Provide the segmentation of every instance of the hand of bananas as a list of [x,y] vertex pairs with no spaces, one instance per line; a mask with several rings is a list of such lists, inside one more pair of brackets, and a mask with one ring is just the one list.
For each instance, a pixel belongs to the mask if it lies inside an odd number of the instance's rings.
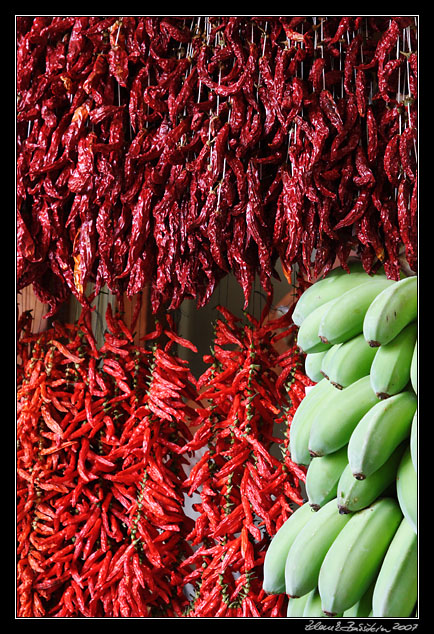
[[306,355],[305,372],[316,384],[307,394],[294,415],[290,432],[290,448],[292,461],[307,466],[305,504],[295,510],[271,541],[264,562],[264,590],[269,593],[286,593],[289,597],[287,617],[409,617],[415,613],[417,597],[417,276],[408,277],[395,281],[387,279],[382,271],[371,277],[364,272],[359,262],[352,262],[349,274],[340,267],[308,288],[299,299],[292,316],[298,328],[298,345]]

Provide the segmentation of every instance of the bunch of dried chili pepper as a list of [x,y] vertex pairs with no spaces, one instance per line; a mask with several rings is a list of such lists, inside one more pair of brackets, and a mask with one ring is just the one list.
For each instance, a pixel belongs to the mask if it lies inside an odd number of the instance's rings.
[[267,546],[271,538],[282,524],[303,501],[300,484],[305,478],[305,471],[293,463],[288,452],[289,429],[293,414],[311,382],[303,373],[303,360],[294,342],[280,355],[274,346],[281,337],[293,338],[295,325],[291,325],[291,310],[277,320],[267,320],[268,309],[264,309],[260,321],[245,312],[245,320],[239,320],[226,309],[220,306],[211,353],[204,358],[209,367],[198,380],[201,404],[197,429],[191,441],[185,444],[184,451],[200,450],[202,455],[194,464],[184,484],[189,496],[200,496],[193,506],[196,516],[194,527],[188,536],[194,549],[193,554],[181,563],[185,584],[192,596],[186,615],[190,617],[272,617],[285,616],[285,595],[267,596],[262,589],[262,566]]
[[185,515],[182,485],[185,479],[185,459],[180,449],[192,438],[189,428],[196,411],[190,405],[195,394],[195,382],[186,365],[173,351],[173,344],[192,346],[178,337],[169,321],[148,335],[142,345],[133,345],[133,336],[118,315],[112,315],[109,304],[106,319],[108,328],[102,347],[98,349],[91,330],[90,311],[83,311],[77,324],[55,323],[40,335],[31,334],[30,314],[20,317],[18,332],[19,367],[17,397],[17,617],[136,617],[179,616],[187,603],[182,590],[179,563],[192,552],[186,536],[192,530],[192,520]]
[[278,257],[288,273],[296,264],[309,279],[327,271],[338,257],[344,267],[351,250],[357,251],[369,273],[383,262],[388,277],[398,278],[402,250],[413,270],[417,265],[417,30],[415,18],[407,16],[267,16],[184,17],[180,16],[17,16],[17,268],[18,290],[30,284],[52,315],[72,292],[85,307],[89,302],[87,284],[94,283],[93,295],[105,284],[112,293],[134,295],[150,282],[153,308],[179,306],[184,298],[194,298],[199,306],[206,303],[221,278],[232,271],[248,299],[256,275],[269,295]]

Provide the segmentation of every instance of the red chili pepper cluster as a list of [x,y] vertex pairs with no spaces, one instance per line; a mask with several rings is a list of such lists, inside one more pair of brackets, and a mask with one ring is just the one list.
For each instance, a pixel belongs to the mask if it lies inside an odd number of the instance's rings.
[[[305,480],[305,471],[290,461],[288,446],[290,421],[310,382],[300,370],[303,361],[294,343],[279,357],[274,345],[279,338],[290,336],[294,329],[288,314],[278,320],[258,322],[250,316],[244,325],[225,309],[220,306],[221,316],[216,322],[212,353],[203,359],[210,365],[197,382],[204,408],[199,409],[199,426],[192,440],[185,447],[185,451],[202,449],[202,456],[194,465],[184,485],[189,495],[198,494],[201,500],[192,506],[198,515],[193,529],[188,537],[195,549],[193,554],[183,562],[181,568],[186,574],[184,582],[193,586],[193,595],[187,615],[191,617],[266,617],[285,616],[286,595],[266,595],[262,588],[262,565],[270,539],[298,505],[303,503],[300,490],[300,480]],[[275,423],[282,425],[283,434],[279,439],[275,437]],[[280,444],[282,451],[278,457],[272,453]]]
[[194,522],[185,515],[182,487],[186,477],[184,457],[180,451],[192,436],[189,429],[194,412],[187,403],[195,394],[195,385],[188,368],[171,350],[172,343],[192,345],[178,337],[169,325],[150,334],[144,346],[133,345],[131,335],[122,321],[107,311],[108,329],[103,346],[97,350],[90,327],[90,313],[84,311],[77,325],[55,325],[40,335],[32,335],[29,313],[22,315],[19,324],[19,342],[17,453],[17,617],[135,617],[180,616],[186,603],[179,563],[192,552],[186,537]]
[[[269,540],[296,505],[302,504],[299,482],[305,478],[305,471],[292,463],[288,451],[290,421],[310,381],[302,374],[300,353],[293,342],[283,354],[276,352],[276,341],[294,335],[289,315],[267,322],[268,307],[259,323],[248,314],[245,326],[222,306],[207,370],[196,382],[187,365],[172,349],[175,344],[196,350],[192,344],[176,334],[171,318],[144,337],[143,345],[134,344],[132,334],[118,315],[113,315],[109,304],[106,315],[107,329],[102,347],[98,348],[92,332],[90,311],[83,311],[76,325],[55,323],[41,334],[32,334],[31,312],[22,313],[18,323],[17,410],[17,617],[283,616],[283,597],[267,597],[262,590],[262,563]],[[200,503],[193,506],[198,516],[195,520],[186,512],[185,497],[200,493]],[[188,465],[192,452],[205,448],[205,454],[189,470]],[[274,437],[274,423],[282,424],[283,437]],[[282,451],[278,459],[271,451],[280,444]],[[189,585],[198,593],[192,600],[188,595]]]
[[177,308],[184,298],[195,298],[199,306],[206,303],[221,277],[232,271],[242,287],[247,301],[256,274],[269,293],[276,260],[279,256],[286,272],[296,263],[308,278],[330,268],[337,257],[344,266],[351,249],[357,249],[368,272],[383,261],[388,277],[397,278],[399,249],[403,246],[410,266],[416,268],[417,186],[416,147],[417,125],[417,31],[414,18],[386,16],[278,17],[167,17],[18,16],[17,21],[17,222],[18,290],[30,284],[52,315],[71,292],[85,305],[87,281],[95,283],[94,294],[105,284],[115,295],[134,295],[150,282],[154,311],[162,305]]

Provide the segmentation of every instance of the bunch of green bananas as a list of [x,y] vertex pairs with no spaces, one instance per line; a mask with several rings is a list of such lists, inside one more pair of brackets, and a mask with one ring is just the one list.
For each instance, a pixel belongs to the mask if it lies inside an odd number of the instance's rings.
[[305,371],[316,384],[307,393],[296,412],[290,428],[290,451],[293,462],[307,466],[306,485],[307,501],[292,514],[271,541],[264,562],[264,590],[269,593],[285,593],[289,596],[288,616],[342,616],[407,617],[414,613],[417,597],[417,276],[391,281],[381,272],[371,277],[364,272],[359,261],[350,264],[350,274],[339,268],[313,285],[300,297],[293,314],[294,323],[299,326],[298,345],[306,354]]

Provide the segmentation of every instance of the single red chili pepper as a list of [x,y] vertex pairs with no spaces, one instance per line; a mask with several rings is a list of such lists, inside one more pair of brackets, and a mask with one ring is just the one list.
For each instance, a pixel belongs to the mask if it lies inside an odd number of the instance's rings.
[[335,33],[328,43],[328,46],[330,46],[342,39],[345,33],[350,30],[353,18],[354,17],[345,16],[340,19],[338,26]]
[[384,169],[389,182],[395,186],[399,185],[400,162],[399,153],[399,142],[400,138],[398,134],[396,134],[391,137],[386,146],[384,153]]
[[370,198],[370,194],[369,190],[365,189],[360,192],[360,193],[353,207],[349,213],[341,220],[335,225],[334,230],[336,230],[353,224],[362,217],[369,203]]
[[358,110],[360,117],[365,117],[366,113],[367,105],[367,86],[366,75],[364,71],[360,68],[356,70],[355,85],[355,92]]
[[358,172],[358,176],[353,177],[353,182],[359,187],[371,187],[375,185],[375,180],[374,175],[369,165],[363,146],[359,145],[356,150],[355,159],[355,166]]
[[411,127],[406,127],[403,131],[399,139],[399,154],[401,161],[402,168],[408,178],[411,182],[415,182],[415,172],[413,167],[415,162],[413,152],[413,148],[416,138],[416,134],[415,129]]
[[349,94],[353,94],[354,69],[357,64],[357,60],[359,55],[360,49],[362,43],[362,39],[360,35],[356,34],[351,40],[347,48],[345,56],[344,69],[344,76],[343,83],[345,91]]
[[416,237],[417,233],[417,221],[418,199],[418,186],[417,171],[415,172],[415,178],[412,189],[410,203],[410,207],[411,227],[413,232]]
[[389,92],[393,92],[395,91],[394,87],[390,85],[390,78],[393,73],[404,63],[404,57],[398,57],[397,59],[393,59],[388,61],[381,70],[378,74],[379,92],[383,100],[388,103],[395,101],[395,98],[390,97]]
[[367,148],[367,156],[370,163],[374,162],[377,156],[378,148],[378,137],[376,119],[372,107],[368,105],[367,110],[367,133],[368,137]]
[[312,84],[313,90],[316,92],[320,92],[323,84],[323,74],[326,63],[325,59],[322,57],[318,57],[313,61],[309,75],[309,80]]
[[322,110],[327,117],[338,132],[341,132],[343,128],[343,124],[342,119],[336,104],[330,91],[326,89],[321,91],[319,99],[319,104]]
[[398,223],[400,233],[402,242],[408,247],[410,244],[409,230],[410,232],[410,210],[409,206],[410,196],[410,190],[409,183],[406,179],[402,179],[398,188],[397,201]]

